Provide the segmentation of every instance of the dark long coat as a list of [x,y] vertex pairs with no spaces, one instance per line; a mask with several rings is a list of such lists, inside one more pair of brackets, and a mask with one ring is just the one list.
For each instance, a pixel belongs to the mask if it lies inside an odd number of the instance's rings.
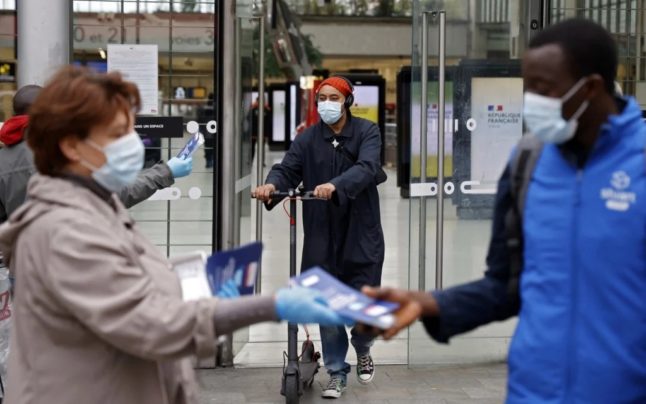
[[[331,201],[314,200],[303,202],[304,243],[301,269],[305,270],[317,265],[322,267],[345,283],[357,289],[364,285],[380,285],[384,255],[384,240],[380,217],[379,197],[375,177],[380,166],[381,137],[378,127],[371,122],[348,114],[348,120],[341,133],[335,136],[330,127],[321,121],[306,130],[296,138],[281,163],[274,166],[267,177],[266,183],[273,184],[280,192],[297,187],[302,181],[304,190],[309,191],[322,184],[331,183],[335,185],[336,191]],[[335,144],[343,146],[347,153],[341,152]],[[272,208],[276,203],[267,207]]]

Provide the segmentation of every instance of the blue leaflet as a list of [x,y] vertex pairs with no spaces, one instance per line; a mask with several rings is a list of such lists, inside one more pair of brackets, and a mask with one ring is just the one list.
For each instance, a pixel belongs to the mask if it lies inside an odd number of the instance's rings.
[[178,158],[185,159],[191,156],[204,142],[204,136],[198,132],[193,135],[182,149],[177,156]]
[[292,282],[300,286],[316,290],[322,293],[331,308],[342,316],[356,321],[356,322],[374,326],[383,329],[389,328],[393,324],[394,320],[393,312],[400,306],[396,303],[381,301],[377,301],[344,284],[319,267],[315,267],[293,278]]
[[223,251],[215,253],[208,258],[206,266],[207,279],[208,279],[213,295],[216,295],[227,281],[233,279],[235,282],[241,295],[253,294],[256,279],[258,263],[260,262],[262,251],[262,243],[258,242],[254,242],[232,250]]

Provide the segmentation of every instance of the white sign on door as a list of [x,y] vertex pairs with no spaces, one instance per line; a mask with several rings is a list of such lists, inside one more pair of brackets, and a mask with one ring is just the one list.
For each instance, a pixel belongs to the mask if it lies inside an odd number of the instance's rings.
[[[472,93],[471,116],[477,124],[471,131],[471,180],[480,182],[480,186],[484,188],[490,188],[495,185],[504,168],[508,161],[511,151],[522,135],[523,125],[522,117],[523,97],[523,83],[522,78],[490,78],[473,78],[471,87]],[[478,185],[471,188],[477,189]]]
[[117,71],[121,73],[125,79],[136,84],[139,90],[141,98],[142,106],[140,114],[145,115],[159,115],[158,96],[158,45],[136,45],[128,44],[124,45],[112,44],[108,44],[108,71]]

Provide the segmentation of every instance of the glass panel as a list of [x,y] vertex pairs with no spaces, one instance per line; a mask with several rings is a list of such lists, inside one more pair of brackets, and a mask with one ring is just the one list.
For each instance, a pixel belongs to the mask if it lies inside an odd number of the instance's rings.
[[[485,258],[489,240],[494,196],[497,180],[513,146],[522,134],[522,82],[518,57],[522,53],[521,18],[525,2],[518,0],[503,2],[496,0],[473,2],[466,0],[413,2],[413,48],[411,78],[411,193],[416,188],[426,193],[426,217],[420,222],[420,197],[410,197],[410,288],[418,289],[420,248],[425,250],[426,262],[424,267],[427,291],[435,287],[436,233],[436,220],[443,220],[443,288],[481,278],[485,269]],[[411,328],[409,334],[409,364],[416,365],[472,361],[504,358],[516,320],[485,326],[464,336],[455,337],[449,346],[434,344],[419,323]],[[429,33],[428,109],[425,114],[421,111],[422,11],[446,10],[446,61],[445,106],[444,217],[437,218],[437,140],[439,112],[438,53],[439,23],[430,18]],[[426,185],[420,185],[420,136],[422,115],[428,120]],[[420,223],[426,224],[426,245],[420,246]]]
[[[239,104],[237,104],[238,118],[235,140],[235,153],[238,157],[235,176],[235,214],[237,223],[237,239],[240,244],[245,244],[255,240],[255,205],[252,201],[251,196],[252,184],[255,184],[253,157],[251,130],[253,123],[253,116],[251,112],[253,87],[258,79],[258,64],[257,51],[259,43],[255,34],[258,29],[258,19],[237,18],[237,41],[236,50],[238,80],[236,93],[240,94]],[[234,354],[238,354],[245,343],[249,342],[249,327],[237,332],[234,337]]]
[[0,2],[0,122],[3,122],[13,115],[12,99],[16,89],[16,72],[17,68],[16,61],[16,20],[15,3],[5,1],[4,3]]
[[[644,37],[644,26],[640,22],[640,18],[644,13],[645,2],[641,0],[629,0],[612,1],[591,0],[584,2],[591,7],[587,10],[578,10],[577,15],[583,15],[600,24],[610,31],[617,43],[619,62],[617,72],[617,81],[620,85],[624,94],[636,96],[642,105],[646,105],[646,81],[643,55]],[[569,16],[573,16],[574,1],[562,1],[552,4],[552,14],[559,14]]]
[[[196,121],[207,139],[204,148],[193,155],[193,170],[191,175],[176,180],[172,187],[179,198],[157,195],[131,208],[131,213],[144,233],[166,255],[173,256],[197,250],[211,254],[213,242],[213,136],[209,130],[214,131],[215,113],[213,106],[213,94],[215,94],[216,55],[215,30],[215,0],[196,2],[193,8],[171,8],[172,1],[125,0],[121,1],[73,1],[73,63],[105,71],[107,67],[108,44],[152,44],[158,46],[158,71],[160,116],[180,116],[185,123]],[[166,161],[177,154],[191,135],[184,130],[174,138],[157,138],[142,136],[146,145],[146,165],[150,166],[162,160]]]

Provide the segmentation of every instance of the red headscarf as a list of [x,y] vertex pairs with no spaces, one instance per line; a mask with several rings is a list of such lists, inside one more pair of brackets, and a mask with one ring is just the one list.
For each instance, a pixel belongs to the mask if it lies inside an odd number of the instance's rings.
[[17,115],[5,121],[0,130],[0,142],[4,143],[7,146],[11,146],[18,143],[22,141],[24,136],[24,132],[28,125],[28,115]]
[[316,91],[318,93],[324,85],[328,85],[333,87],[343,94],[344,97],[348,97],[352,93],[352,89],[348,81],[340,77],[335,76],[326,79],[320,84]]

